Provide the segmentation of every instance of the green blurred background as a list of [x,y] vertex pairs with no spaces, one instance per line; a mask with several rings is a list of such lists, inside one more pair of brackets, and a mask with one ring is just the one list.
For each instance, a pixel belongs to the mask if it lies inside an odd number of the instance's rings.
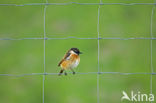
[[[97,29],[98,5],[83,5],[72,4],[68,5],[48,5],[46,12],[46,38],[64,38],[68,37],[89,38],[97,38]],[[100,37],[107,38],[151,38],[150,34],[151,16],[153,5],[132,5],[128,6],[120,5],[102,5],[100,9]],[[100,72],[112,72],[133,73],[144,72],[151,73],[151,57],[150,40],[140,39],[142,40],[106,40],[100,39]],[[13,74],[17,75],[21,74],[40,73],[44,73],[44,49],[43,40],[0,40],[0,74]],[[75,74],[77,75],[68,74],[68,76],[46,75],[45,80],[45,103],[97,103],[97,74]],[[23,38],[43,38],[44,34],[44,5],[40,6],[0,6],[0,38],[12,38],[16,39]],[[71,39],[73,38],[64,40],[60,39],[54,40],[46,40],[46,73],[58,73],[60,69],[57,65],[67,50],[72,47],[78,47],[83,53],[80,64],[74,71],[82,73],[93,72],[98,72],[98,48],[96,39],[82,39]],[[32,76],[13,77],[4,76],[0,76],[0,103],[42,103],[42,88],[43,86],[42,81],[43,75],[34,75]],[[139,91],[142,93],[150,94],[150,75],[145,75],[141,74],[137,75],[102,74],[101,74],[99,78],[100,103],[120,103],[123,90],[130,94],[131,89],[135,92]],[[45,3],[45,0],[0,0],[0,4],[17,4],[40,3]],[[102,0],[103,3],[154,3],[154,0]],[[99,0],[48,0],[49,3],[66,3],[70,2],[89,3],[99,3]],[[156,70],[156,42],[154,39],[152,43],[153,45],[153,63],[154,73]],[[155,9],[153,18],[153,37],[156,37],[156,7]],[[156,94],[156,76],[153,74],[153,94]],[[129,101],[122,101],[127,103]]]

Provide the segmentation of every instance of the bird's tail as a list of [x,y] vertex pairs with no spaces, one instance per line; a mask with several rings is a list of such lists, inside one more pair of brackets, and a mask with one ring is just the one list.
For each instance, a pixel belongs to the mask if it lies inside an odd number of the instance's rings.
[[58,75],[60,76],[63,72],[65,70],[61,69]]

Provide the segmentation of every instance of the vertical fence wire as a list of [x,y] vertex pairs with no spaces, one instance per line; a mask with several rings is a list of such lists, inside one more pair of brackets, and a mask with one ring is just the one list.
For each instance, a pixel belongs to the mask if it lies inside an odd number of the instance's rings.
[[[44,74],[47,72],[46,71],[46,59],[45,61],[46,57],[46,13],[47,5],[45,5],[44,8],[44,15],[43,20],[44,18],[44,24],[43,22],[44,26],[44,39],[43,42],[44,40],[43,46],[44,44],[43,50],[44,48],[44,53],[43,51],[44,55]],[[45,99],[44,96],[45,98],[45,75],[44,76],[43,74],[43,84],[42,89],[43,87],[42,92],[42,103],[44,103]],[[46,0],[46,3],[48,3],[48,0]]]
[[[153,73],[154,73],[153,64],[153,40],[150,40],[150,52],[151,50],[150,55],[150,57],[151,61],[150,59],[151,64],[150,62],[151,73]],[[151,16],[151,21],[150,25],[151,23],[150,28],[150,36],[153,37],[153,21],[154,17],[153,19],[154,16],[155,4],[152,9]],[[152,95],[153,89],[153,75],[151,74],[150,79],[150,92]],[[155,2],[156,0],[153,1]]]
[[[100,92],[99,87],[100,82],[99,84],[100,79],[99,81],[100,67],[99,63],[100,51],[100,5],[98,7],[98,15],[97,24],[97,28],[98,40],[97,38],[98,46],[98,59],[97,57],[98,61],[98,68],[97,81],[97,103],[100,103],[100,95],[99,90]],[[102,1],[100,0],[100,3],[102,3]]]

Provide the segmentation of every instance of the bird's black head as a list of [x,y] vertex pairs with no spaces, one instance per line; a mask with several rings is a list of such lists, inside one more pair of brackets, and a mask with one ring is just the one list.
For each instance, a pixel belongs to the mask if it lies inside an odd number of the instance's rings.
[[71,50],[75,53],[79,55],[80,54],[82,54],[82,52],[80,52],[78,48],[72,48],[69,50]]

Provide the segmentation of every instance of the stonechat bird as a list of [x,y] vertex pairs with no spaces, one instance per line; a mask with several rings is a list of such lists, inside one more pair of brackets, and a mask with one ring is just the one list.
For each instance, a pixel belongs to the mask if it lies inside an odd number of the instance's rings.
[[67,75],[66,71],[64,70],[71,70],[73,73],[74,75],[75,73],[73,69],[77,67],[80,61],[80,56],[78,55],[83,53],[81,52],[80,52],[78,48],[72,48],[69,50],[68,51],[65,55],[63,59],[59,62],[58,66],[62,67],[61,68],[60,72],[59,73],[60,76],[64,71],[65,76],[66,75]]

